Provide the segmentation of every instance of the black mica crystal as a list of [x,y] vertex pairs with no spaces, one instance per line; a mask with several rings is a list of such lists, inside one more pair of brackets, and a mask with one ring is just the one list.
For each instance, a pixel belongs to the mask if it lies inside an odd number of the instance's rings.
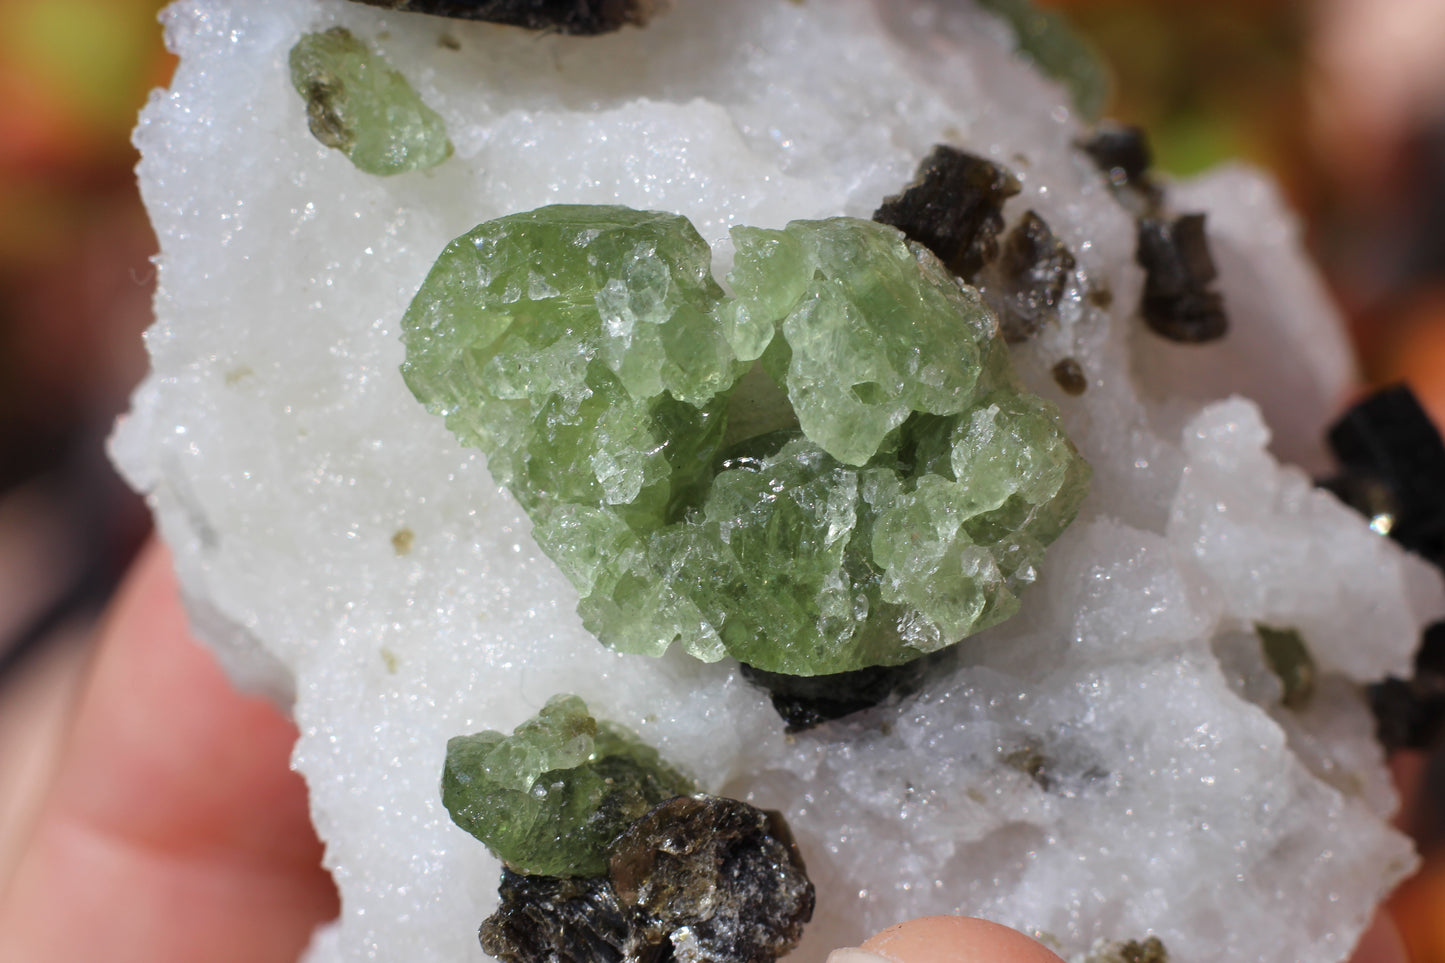
[[900,194],[886,199],[873,215],[873,220],[896,227],[910,239],[931,250],[951,271],[969,281],[998,254],[998,236],[1003,227],[1002,206],[1007,199],[1019,193],[1021,186],[1012,173],[997,164],[946,145],[937,145],[920,163],[913,182]]
[[594,35],[615,31],[628,24],[643,26],[662,0],[355,0],[370,5],[407,12],[414,12],[454,18],[484,21],[536,30],[578,35]]
[[1209,249],[1205,228],[1205,214],[1193,213],[1171,219],[1144,217],[1138,220],[1136,259],[1147,274],[1141,309],[1146,324],[1156,333],[1170,340],[1183,343],[1201,343],[1215,340],[1225,336],[1228,325],[1221,295],[1210,288],[1217,276],[1217,270]]
[[635,823],[615,843],[609,873],[620,902],[634,908],[647,929],[673,944],[677,957],[733,963],[769,963],[796,947],[815,906],[815,892],[783,816],[735,800],[701,794],[679,797],[661,804]]
[[1426,629],[1415,657],[1413,678],[1407,680],[1391,677],[1369,687],[1368,696],[1376,721],[1378,739],[1387,750],[1406,749],[1429,750],[1439,745],[1445,733],[1445,622],[1436,622]]
[[741,673],[745,679],[768,693],[774,709],[785,722],[787,733],[797,733],[914,693],[928,676],[944,667],[954,656],[955,650],[951,647],[898,666],[873,666],[847,672],[814,676],[797,676],[768,672],[746,664],[741,664]]
[[1389,536],[1441,568],[1445,565],[1445,446],[1438,431],[1409,388],[1401,385],[1381,390],[1352,407],[1328,430],[1327,441],[1341,467],[1341,474],[1324,485],[1346,502],[1372,518],[1387,516]]
[[483,951],[508,963],[671,963],[682,960],[698,963],[770,963],[795,948],[813,911],[816,895],[783,816],[734,800],[700,794],[676,797],[658,805],[624,831],[612,844],[608,875],[589,879],[525,876],[503,869],[499,909],[481,925],[479,935]]
[[1079,144],[1115,187],[1138,186],[1152,164],[1152,153],[1143,129],[1137,126],[1106,123],[1100,125],[1090,137]]
[[1030,209],[1007,235],[994,272],[998,278],[994,285],[1002,335],[1010,342],[1021,342],[1035,335],[1049,319],[1055,318],[1076,264],[1074,257],[1038,214]]
[[625,960],[652,963],[663,956],[655,945],[640,945],[631,911],[622,908],[607,877],[571,878],[523,875],[504,868],[499,890],[500,906],[481,926],[479,933],[482,949],[491,956],[512,963],[621,963]]

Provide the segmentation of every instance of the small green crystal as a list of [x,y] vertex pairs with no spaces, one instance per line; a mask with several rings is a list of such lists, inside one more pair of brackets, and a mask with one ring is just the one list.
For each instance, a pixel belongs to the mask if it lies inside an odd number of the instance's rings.
[[1054,409],[1019,386],[992,313],[930,254],[885,225],[848,218],[792,223],[782,230],[735,228],[731,299],[710,278],[708,247],[684,218],[617,207],[554,206],[485,223],[446,247],[403,319],[406,383],[465,443],[484,450],[494,477],[510,488],[534,521],[534,535],[579,591],[583,622],[607,645],[624,652],[660,654],[674,644],[710,662],[727,654],[766,672],[820,676],[910,661],[1011,616],[1043,550],[1068,525],[1087,489],[1088,469],[1063,435]]
[[454,153],[442,119],[424,103],[403,75],[342,26],[322,32],[303,35],[289,53],[291,83],[305,100],[310,130],[321,143],[345,153],[358,170],[384,176],[435,167]]
[[1307,707],[1314,694],[1316,674],[1315,664],[1301,634],[1293,628],[1279,628],[1257,623],[1254,628],[1260,640],[1263,654],[1272,671],[1279,678],[1283,688],[1281,702],[1287,708],[1299,710]]
[[663,762],[655,751],[624,730],[592,719],[584,702],[576,696],[556,696],[537,715],[516,728],[510,737],[493,730],[449,739],[442,781],[442,801],[456,824],[486,844],[494,854],[516,872],[554,876],[597,876],[606,872],[609,847],[615,838],[659,802],[695,791],[691,782]]

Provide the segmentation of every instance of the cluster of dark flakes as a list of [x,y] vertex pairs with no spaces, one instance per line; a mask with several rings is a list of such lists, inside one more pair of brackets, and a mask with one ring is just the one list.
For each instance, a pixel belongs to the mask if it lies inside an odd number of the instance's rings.
[[661,804],[631,825],[612,845],[608,876],[587,879],[523,876],[504,869],[498,910],[482,924],[479,935],[483,951],[508,963],[768,963],[795,948],[814,909],[815,893],[783,816],[718,796],[680,796]]
[[1151,936],[1141,941],[1135,940],[1112,943],[1096,950],[1087,957],[1086,963],[1168,963],[1169,955],[1162,941],[1157,936]]
[[666,0],[355,0],[370,5],[406,12],[414,12],[452,18],[476,20],[521,27],[526,29],[576,35],[595,35],[615,31],[626,25],[643,26]]
[[996,281],[988,286],[997,288],[1002,335],[1010,342],[1022,342],[1036,335],[1048,320],[1055,318],[1076,267],[1076,260],[1068,249],[1052,232],[1043,218],[1030,209],[1007,236],[994,272]]
[[896,666],[874,666],[847,672],[816,676],[795,676],[769,672],[744,664],[740,666],[743,678],[768,693],[774,709],[785,720],[787,733],[796,733],[871,708],[896,701],[917,691],[927,679],[947,668],[956,658],[956,647],[948,647],[905,664]]
[[1426,628],[1415,658],[1413,676],[1409,680],[1390,677],[1369,687],[1368,696],[1375,719],[1378,739],[1387,750],[1408,749],[1429,750],[1439,745],[1445,733],[1445,622],[1437,622]]
[[1156,334],[1177,343],[1198,344],[1220,339],[1227,333],[1228,321],[1221,296],[1213,287],[1218,273],[1208,245],[1205,216],[1197,212],[1172,217],[1166,210],[1163,192],[1148,173],[1153,157],[1142,131],[1138,127],[1104,124],[1079,145],[1108,179],[1121,203],[1135,216],[1137,228],[1136,260],[1147,274],[1140,312],[1147,326]]
[[1377,391],[1345,412],[1330,429],[1326,439],[1340,467],[1340,473],[1323,486],[1371,519],[1373,525],[1413,552],[1445,569],[1445,502],[1439,495],[1445,488],[1445,445],[1429,416],[1407,386],[1399,385]]
[[[896,227],[909,239],[929,249],[962,280],[979,287],[999,316],[1002,335],[1010,342],[1022,342],[1036,335],[1049,321],[1054,320],[1078,265],[1073,255],[1037,212],[1029,210],[999,243],[1005,224],[1003,204],[1022,190],[1017,177],[1003,166],[947,145],[936,145],[920,164],[910,185],[897,195],[887,198],[873,215],[873,220]],[[1088,386],[1078,363],[1067,359],[1071,367],[1054,373],[1064,391],[1077,396]]]
[[[1431,420],[1408,387],[1399,384],[1373,393],[1347,410],[1330,429],[1326,439],[1341,469],[1337,475],[1320,484],[1370,520],[1372,528],[1445,570],[1445,506],[1438,494],[1445,489],[1445,443]],[[1369,687],[1369,699],[1376,719],[1378,738],[1387,749],[1426,749],[1438,744],[1445,735],[1445,622],[1436,622],[1424,631],[1411,679],[1388,678]]]

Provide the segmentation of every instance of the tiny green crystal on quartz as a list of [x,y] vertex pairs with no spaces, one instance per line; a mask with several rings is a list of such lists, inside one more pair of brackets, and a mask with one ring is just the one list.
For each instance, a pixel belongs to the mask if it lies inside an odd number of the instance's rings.
[[403,319],[406,381],[464,443],[483,449],[495,478],[509,487],[533,520],[535,537],[579,591],[582,620],[605,644],[624,652],[660,654],[674,644],[710,662],[727,655],[767,672],[817,676],[911,661],[1011,616],[1045,546],[1071,521],[1087,489],[1088,468],[1064,436],[1054,408],[1020,388],[989,308],[930,254],[887,225],[847,218],[793,222],[781,230],[735,228],[731,299],[711,280],[709,247],[684,217],[615,207],[554,206],[486,222],[446,247]]
[[499,858],[516,872],[554,876],[595,876],[606,872],[609,847],[619,834],[658,803],[695,790],[690,781],[663,762],[656,752],[625,731],[593,719],[582,700],[572,695],[551,698],[539,714],[516,728],[511,736],[490,730],[448,741],[442,784],[442,801],[456,823],[481,841]]
[[378,175],[390,175],[435,167],[454,152],[442,119],[424,103],[403,75],[344,27],[334,27],[324,32],[304,35],[290,51],[289,62],[292,84],[305,100],[310,130],[320,142],[344,153],[359,170]]

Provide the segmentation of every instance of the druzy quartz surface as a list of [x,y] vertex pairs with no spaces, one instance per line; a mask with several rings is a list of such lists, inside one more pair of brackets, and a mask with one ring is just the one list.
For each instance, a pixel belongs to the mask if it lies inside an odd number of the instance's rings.
[[[175,558],[195,629],[241,680],[291,706],[301,735],[295,755],[343,902],[338,920],[316,935],[307,963],[481,959],[475,926],[497,907],[501,863],[448,817],[437,789],[448,739],[460,733],[510,732],[562,691],[636,735],[709,792],[784,813],[817,891],[813,920],[790,959],[811,963],[909,915],[964,911],[1045,935],[1073,961],[1104,945],[1159,938],[1173,960],[1343,961],[1379,899],[1413,864],[1408,843],[1387,825],[1395,803],[1361,687],[1386,676],[1410,678],[1421,627],[1445,615],[1438,575],[1310,481],[1332,472],[1322,438],[1353,375],[1344,337],[1272,186],[1243,167],[1159,187],[1171,212],[1199,212],[1230,328],[1219,340],[1182,345],[1147,330],[1135,216],[1081,145],[1093,134],[1068,92],[1023,62],[1010,24],[962,0],[678,1],[644,28],[582,38],[413,14],[342,0],[183,0],[166,14],[167,37],[181,58],[171,89],[153,96],[138,132],[142,187],[161,245],[153,367],[113,445],[128,478],[148,493]],[[945,143],[1017,175],[1020,192],[1002,202],[1000,249],[1032,210],[1076,264],[1036,333],[1006,347],[1020,382],[1050,403],[1094,475],[1075,522],[1046,550],[1018,615],[961,641],[957,661],[902,699],[792,736],[735,661],[629,655],[599,645],[576,613],[581,594],[537,543],[534,524],[477,450],[460,445],[405,385],[401,319],[442,249],[478,224],[556,204],[614,205],[687,217],[712,251],[712,279],[731,297],[739,225],[784,232],[789,222],[871,217]],[[431,170],[384,178],[362,171],[313,137],[286,58],[300,38],[338,25],[383,56],[444,120],[455,154]],[[1313,663],[1312,695],[1290,707],[1255,626],[1295,631]],[[766,434],[774,406],[728,411]]]

